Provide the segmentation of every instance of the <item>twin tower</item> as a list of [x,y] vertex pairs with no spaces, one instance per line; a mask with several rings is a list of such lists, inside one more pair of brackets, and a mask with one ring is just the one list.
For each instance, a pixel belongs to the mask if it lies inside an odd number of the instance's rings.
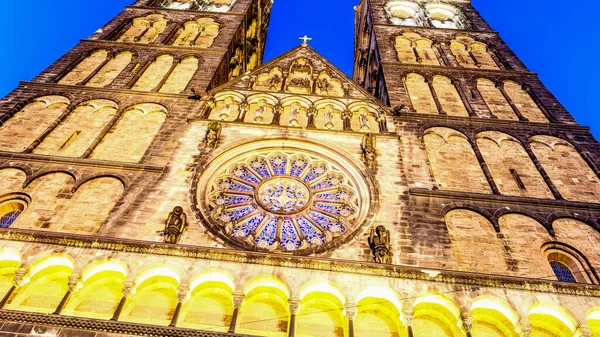
[[305,43],[264,64],[262,60],[272,3],[268,0],[139,0],[28,83],[24,82],[0,102],[0,317],[2,336],[98,336],[448,337],[600,337],[600,144],[573,118],[488,25],[468,1],[406,1],[364,0],[355,7],[354,77],[350,79]]

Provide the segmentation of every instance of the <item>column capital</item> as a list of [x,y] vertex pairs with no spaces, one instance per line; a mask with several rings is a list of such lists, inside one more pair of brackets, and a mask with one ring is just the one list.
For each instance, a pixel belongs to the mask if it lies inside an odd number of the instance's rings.
[[289,309],[291,314],[296,316],[300,308],[300,301],[298,300],[290,300],[289,303]]
[[177,290],[177,297],[179,302],[181,303],[185,303],[189,298],[189,292],[190,290],[188,286],[183,284],[179,286]]
[[233,301],[234,308],[239,308],[241,305],[245,296],[244,294],[234,294],[232,299]]
[[357,312],[357,308],[356,304],[352,303],[347,303],[345,307],[345,313],[346,317],[350,320],[354,320],[356,318]]
[[462,314],[461,317],[463,329],[467,332],[470,332],[472,328],[473,322],[473,318],[468,314]]
[[13,279],[13,284],[17,287],[21,287],[29,281],[27,277],[27,270],[23,268],[20,268],[15,271],[15,275]]
[[68,281],[68,289],[70,292],[74,292],[75,291],[79,288],[80,284],[81,275],[77,273],[73,273],[69,276]]
[[575,334],[575,336],[586,337],[591,337],[593,336],[592,331],[590,327],[586,325],[580,325],[577,330]]
[[411,309],[406,309],[402,311],[402,323],[406,326],[411,326],[414,318],[414,311]]
[[124,281],[123,283],[121,292],[123,297],[127,298],[131,298],[135,293],[135,283],[132,281]]
[[524,317],[520,319],[518,327],[519,332],[520,336],[525,337],[529,337],[531,333],[532,329],[531,323],[529,322],[528,318]]

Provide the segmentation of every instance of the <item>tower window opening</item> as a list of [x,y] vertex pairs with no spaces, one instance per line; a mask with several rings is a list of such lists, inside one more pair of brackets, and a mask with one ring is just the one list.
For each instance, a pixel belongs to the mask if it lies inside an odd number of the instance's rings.
[[577,281],[573,273],[570,268],[566,265],[558,261],[551,261],[549,262],[552,268],[554,273],[559,281],[563,282],[567,282],[576,283]]
[[523,182],[520,176],[516,170],[514,169],[510,169],[510,172],[514,180],[518,186],[521,190],[526,190],[526,187]]

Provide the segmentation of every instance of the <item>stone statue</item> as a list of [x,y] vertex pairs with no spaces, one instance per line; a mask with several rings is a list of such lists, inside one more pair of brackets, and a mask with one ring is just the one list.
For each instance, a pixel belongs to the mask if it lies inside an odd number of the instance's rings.
[[295,103],[292,106],[290,113],[290,117],[289,124],[292,126],[298,126],[299,124],[298,115],[299,117],[299,108],[297,103]]
[[370,130],[369,122],[368,121],[368,117],[366,113],[362,113],[359,115],[360,131],[365,132],[369,132]]
[[163,233],[164,239],[166,243],[176,244],[181,237],[187,226],[187,218],[184,212],[182,207],[177,206],[170,212],[165,224],[165,229]]
[[327,79],[325,78],[320,79],[317,84],[320,91],[320,94],[328,94],[328,90],[330,85]]
[[391,251],[390,240],[390,232],[383,226],[381,225],[371,230],[368,240],[369,245],[374,257],[375,262],[386,264],[390,264],[391,262],[390,249]]
[[325,127],[329,129],[333,128],[334,126],[333,120],[334,116],[334,112],[332,107],[330,106],[328,106],[325,111],[324,115],[325,123]]
[[365,161],[368,167],[369,166],[376,160],[376,140],[374,135],[370,133],[368,133],[364,135],[362,140],[361,147]]
[[274,74],[274,76],[270,79],[269,84],[269,90],[280,90],[282,81],[282,78],[278,75],[280,74]]
[[217,144],[220,137],[222,128],[221,124],[215,121],[213,121],[208,125],[205,140],[206,147],[211,148],[215,148]]
[[261,104],[256,111],[255,114],[254,122],[257,123],[262,123],[264,120],[264,116],[266,108],[265,104],[263,103],[261,103]]

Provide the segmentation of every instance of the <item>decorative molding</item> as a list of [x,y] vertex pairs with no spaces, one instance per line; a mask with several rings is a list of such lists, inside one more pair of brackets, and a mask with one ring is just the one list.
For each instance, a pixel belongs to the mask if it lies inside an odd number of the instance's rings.
[[447,72],[451,72],[463,74],[466,73],[477,73],[490,74],[509,75],[526,76],[538,78],[538,72],[508,70],[492,69],[471,68],[465,67],[441,66],[421,64],[417,64],[403,63],[399,61],[395,61],[393,62],[381,62],[382,65],[386,65],[401,68],[407,68],[413,71],[416,71],[413,69],[424,69],[429,71],[434,70],[441,70]]
[[531,206],[541,208],[545,207],[550,208],[556,208],[577,210],[584,211],[600,211],[600,204],[570,201],[549,199],[531,198],[500,195],[485,194],[464,192],[437,190],[432,190],[420,188],[411,188],[409,192],[411,196],[418,196],[432,198],[446,198],[464,200],[486,202],[498,202],[504,204],[511,204]]
[[[193,13],[197,15],[205,15],[209,16],[219,14],[217,15],[221,15],[240,16],[245,17],[248,13],[238,12],[234,12],[230,11],[226,12],[201,11],[194,10],[176,9],[165,8],[161,7],[147,6],[136,6],[132,5],[130,6],[126,6],[127,9],[144,9],[154,11],[162,11],[182,13]],[[233,5],[232,10],[234,6]]]
[[285,267],[290,268],[325,271],[425,281],[440,283],[481,287],[502,288],[577,296],[600,297],[600,286],[588,284],[571,284],[554,281],[517,277],[473,273],[449,270],[431,269],[424,270],[418,267],[399,265],[385,265],[368,262],[332,259],[317,257],[301,257],[290,254],[281,254],[239,251],[228,249],[221,249],[183,245],[176,245],[154,242],[69,234],[9,229],[0,229],[0,240],[34,243],[89,249],[95,249],[129,253],[162,255],[216,261]]
[[387,27],[402,28],[400,29],[419,31],[419,30],[432,31],[448,31],[456,34],[459,33],[474,34],[472,33],[483,34],[487,34],[499,36],[499,32],[492,30],[485,30],[463,29],[440,28],[434,27],[412,26],[407,26],[389,23],[388,24],[382,23],[374,23],[373,26]]
[[44,88],[49,88],[56,91],[60,91],[60,89],[68,89],[72,93],[76,90],[82,91],[86,93],[92,92],[115,93],[131,96],[133,94],[140,96],[148,96],[152,97],[185,99],[189,98],[189,94],[171,94],[152,91],[138,91],[130,89],[120,89],[110,88],[90,87],[83,85],[71,85],[43,82],[29,82],[21,81],[18,86],[21,87],[26,88],[30,86]]
[[249,337],[254,337],[252,335],[234,334],[173,327],[124,322],[77,317],[56,315],[52,315],[0,309],[0,321],[5,322],[24,323],[29,324],[50,326],[69,329],[70,328],[94,331],[95,332],[103,332],[142,336],[187,337],[221,337],[226,336]]
[[200,55],[204,53],[215,53],[219,54],[226,53],[228,50],[224,48],[202,48],[191,46],[182,46],[159,44],[138,43],[132,42],[125,42],[108,40],[100,39],[81,39],[80,42],[84,44],[87,43],[113,45],[134,47],[136,49],[148,49],[155,50],[168,51],[172,52],[174,49],[178,49],[186,51],[196,52]]
[[0,159],[15,160],[24,160],[36,162],[50,163],[71,164],[86,166],[91,166],[96,168],[119,169],[138,171],[143,171],[155,173],[161,173],[165,170],[164,166],[151,165],[109,161],[75,158],[46,155],[0,151]]

